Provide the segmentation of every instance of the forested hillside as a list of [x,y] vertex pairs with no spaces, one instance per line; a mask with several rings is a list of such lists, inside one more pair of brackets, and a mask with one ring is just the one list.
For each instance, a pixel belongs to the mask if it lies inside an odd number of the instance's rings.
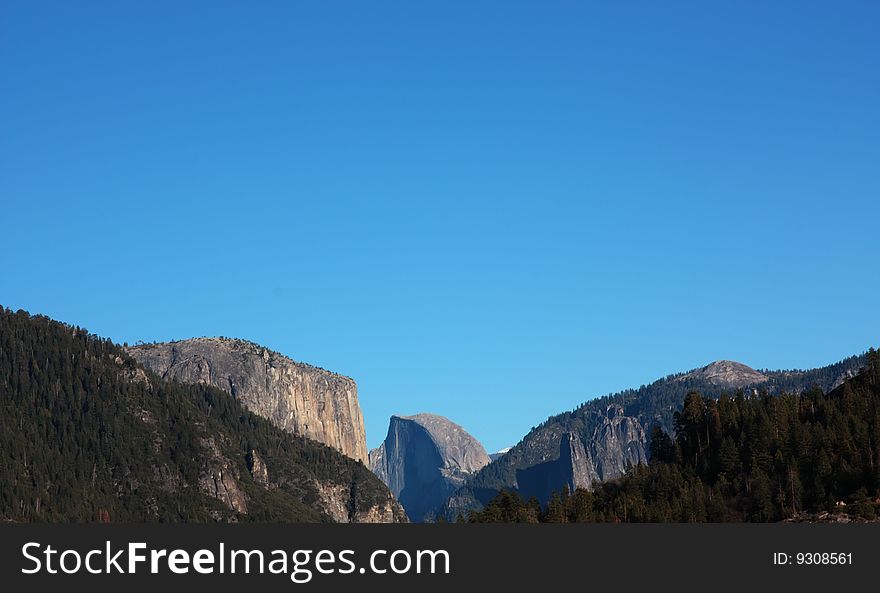
[[365,466],[322,444],[286,433],[244,409],[233,397],[214,387],[166,382],[144,369],[110,341],[46,318],[0,308],[0,519],[10,521],[305,521],[406,519],[387,489]]
[[675,438],[671,438],[658,427],[652,436],[650,463],[630,469],[623,478],[596,485],[593,491],[560,492],[542,507],[537,500],[525,501],[514,492],[503,491],[481,510],[469,514],[472,522],[590,522],[597,521],[630,522],[776,521],[788,519],[814,519],[826,512],[844,513],[854,518],[875,519],[880,499],[880,353],[869,351],[863,371],[826,395],[816,388],[798,394],[721,396],[717,399],[690,392],[681,411],[674,414]]
[[[526,471],[560,457],[560,444],[567,435],[580,440],[587,452],[598,449],[594,456],[600,479],[604,480],[618,478],[624,471],[619,464],[609,463],[615,450],[626,461],[643,455],[625,455],[627,448],[648,454],[652,430],[658,426],[671,435],[675,430],[674,416],[682,407],[687,394],[694,391],[712,399],[741,390],[747,394],[776,395],[782,393],[798,393],[815,387],[827,393],[847,378],[854,376],[866,359],[861,354],[821,368],[806,370],[757,371],[730,361],[716,362],[703,369],[671,375],[635,389],[630,389],[588,401],[574,409],[551,417],[533,429],[507,453],[480,470],[438,510],[437,515],[452,519],[459,513],[479,509],[503,489],[515,490],[526,497],[539,494],[524,487],[522,477]],[[612,414],[620,422],[629,418],[643,428],[642,434],[629,430],[631,441],[610,437],[615,427],[608,424]],[[705,374],[707,368],[724,365],[746,371],[740,376],[728,377],[720,381]],[[547,503],[546,496],[539,496],[542,504]],[[557,491],[562,489],[561,483],[554,486]]]

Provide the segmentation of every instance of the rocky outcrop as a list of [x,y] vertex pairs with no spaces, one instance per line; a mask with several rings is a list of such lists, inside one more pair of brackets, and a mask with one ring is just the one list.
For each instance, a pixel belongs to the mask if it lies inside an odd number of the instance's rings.
[[370,466],[374,473],[387,484],[413,521],[422,521],[429,512],[434,510],[471,475],[487,464],[490,460],[483,446],[460,426],[443,417],[431,414],[420,414],[406,417],[392,416],[386,438],[380,447],[370,452]]
[[390,495],[381,503],[374,504],[363,510],[357,509],[351,516],[351,523],[408,523],[409,521],[405,511],[401,504],[397,501]]
[[407,516],[402,506],[390,494],[383,500],[374,502],[368,506],[362,507],[357,504],[357,494],[348,486],[316,482],[315,486],[319,494],[321,506],[324,512],[335,521],[341,523],[404,523],[408,522]]
[[367,455],[363,417],[358,403],[356,383],[351,379],[316,367],[294,361],[287,357],[247,341],[222,338],[199,338],[175,342],[132,346],[126,351],[147,368],[164,378],[186,383],[202,383],[219,387],[234,396],[251,411],[270,420],[277,426],[298,435],[304,436],[328,445],[357,460],[366,462]]
[[767,382],[768,376],[738,362],[726,360],[712,362],[706,366],[683,375],[677,380],[695,380],[702,381],[714,386],[728,387],[735,389]]
[[248,467],[255,483],[267,489],[270,485],[268,469],[264,461],[260,455],[256,450],[251,450],[247,458]]
[[209,437],[201,439],[201,444],[205,454],[205,464],[199,476],[199,489],[203,493],[222,502],[229,510],[244,514],[248,514],[247,498],[239,483],[239,479],[235,465],[231,460],[224,456],[213,438]]
[[644,427],[634,418],[625,416],[620,406],[610,404],[585,440],[575,433],[564,433],[560,440],[558,458],[517,470],[515,487],[524,498],[534,496],[545,502],[554,491],[558,492],[566,485],[571,492],[578,488],[591,489],[594,482],[612,479],[622,476],[630,467],[647,462],[647,443]]
[[595,480],[603,481],[620,477],[630,468],[647,462],[647,441],[645,429],[637,418],[625,415],[623,407],[615,404],[607,406],[588,439],[586,450],[589,456],[588,465],[592,470],[587,477],[588,481],[583,485],[588,486]]
[[846,381],[855,377],[858,375],[859,370],[850,368],[843,370],[837,378],[833,382],[830,389],[835,389],[840,386]]
[[595,466],[588,457],[582,443],[576,434],[566,433],[560,443],[558,458],[517,471],[517,489],[521,495],[528,497],[536,497],[541,501],[548,500],[553,492],[559,492],[565,486],[572,492],[579,487],[589,487],[595,477]]

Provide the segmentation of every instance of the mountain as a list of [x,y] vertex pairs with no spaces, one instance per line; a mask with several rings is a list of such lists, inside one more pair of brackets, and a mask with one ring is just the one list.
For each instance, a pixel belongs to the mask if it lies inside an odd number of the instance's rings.
[[370,452],[370,467],[379,478],[386,483],[414,521],[423,521],[427,513],[435,509],[457,488],[463,485],[468,477],[490,462],[489,457],[481,444],[460,426],[441,416],[423,413],[411,416],[392,416],[386,438],[378,448]]
[[605,481],[620,477],[633,465],[644,463],[648,456],[650,430],[657,425],[668,434],[674,434],[674,415],[681,407],[688,392],[697,391],[710,398],[741,390],[751,393],[799,393],[814,386],[826,393],[857,373],[866,360],[864,356],[855,356],[828,366],[811,370],[758,371],[738,362],[718,361],[691,371],[668,376],[649,385],[588,401],[575,409],[552,417],[532,430],[511,450],[479,471],[438,510],[439,515],[452,519],[459,514],[481,508],[502,489],[512,489],[527,498],[534,496],[543,504],[553,490],[558,491],[564,486],[589,488],[594,481]]
[[623,477],[597,484],[594,489],[557,490],[543,508],[534,498],[527,502],[515,492],[501,491],[482,510],[468,514],[471,522],[822,522],[856,522],[877,521],[880,502],[880,353],[870,350],[861,371],[847,377],[828,394],[815,387],[798,394],[784,393],[777,397],[737,395],[708,398],[694,392],[687,395],[681,411],[675,414],[675,439],[656,427],[652,432],[650,461],[630,468]]
[[513,447],[507,447],[505,448],[500,450],[494,453],[489,454],[490,460],[494,461],[501,457],[509,451]]
[[223,338],[197,338],[173,342],[132,346],[127,348],[127,353],[164,379],[215,386],[233,395],[249,410],[269,420],[282,429],[324,443],[359,461],[367,462],[367,453],[363,418],[358,401],[356,384],[352,379],[299,362],[248,341]]
[[172,522],[239,521],[299,522],[405,522],[405,513],[386,487],[366,466],[321,443],[285,431],[245,409],[237,399],[211,385],[172,382],[143,367],[121,347],[80,329],[42,317],[0,308],[0,469],[0,520],[19,522],[150,521]]
[[768,376],[745,365],[734,361],[723,360],[714,362],[704,367],[685,374],[677,378],[678,381],[701,381],[711,385],[734,389],[763,384],[769,380]]

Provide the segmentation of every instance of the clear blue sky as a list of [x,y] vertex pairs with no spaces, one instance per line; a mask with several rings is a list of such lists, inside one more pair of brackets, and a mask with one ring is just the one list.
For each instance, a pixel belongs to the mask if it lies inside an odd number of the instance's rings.
[[726,357],[758,367],[811,367],[880,345],[878,226],[880,215],[880,3],[874,2],[275,2],[1,2],[0,22],[0,303],[74,323],[122,343],[222,334],[255,340],[291,356],[357,378],[371,448],[383,440],[390,414],[441,413],[462,424],[492,450],[516,443],[532,426],[587,399]]

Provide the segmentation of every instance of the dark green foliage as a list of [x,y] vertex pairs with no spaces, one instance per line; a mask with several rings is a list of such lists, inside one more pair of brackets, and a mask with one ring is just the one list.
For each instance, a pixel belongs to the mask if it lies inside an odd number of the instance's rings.
[[[288,434],[242,408],[234,398],[213,387],[166,382],[146,371],[110,341],[43,317],[0,309],[0,521],[210,521],[214,520],[291,521],[329,521],[318,509],[315,481],[346,485],[353,494],[359,511],[388,496],[386,487],[361,464],[324,445]],[[248,514],[237,513],[200,491],[199,481],[215,452],[227,460],[248,498]],[[266,462],[273,488],[265,489],[252,481],[246,461],[249,452],[256,449]]]
[[482,511],[470,514],[469,521],[473,523],[538,523],[542,512],[540,506],[536,499],[532,499],[527,503],[515,492],[503,489]]
[[667,433],[658,425],[653,428],[650,437],[650,443],[649,448],[650,458],[658,461],[669,462],[675,461],[677,452],[674,443]]
[[772,521],[835,510],[866,519],[876,518],[880,477],[880,354],[871,350],[861,373],[826,395],[817,389],[810,389],[797,396],[783,393],[779,396],[721,396],[718,400],[693,393],[687,394],[681,410],[674,415],[675,441],[655,431],[652,437],[652,458],[648,465],[633,467],[623,478],[596,485],[592,492],[583,490],[555,495],[538,515],[515,494],[504,492],[495,497],[482,511],[470,513],[471,522],[491,522],[537,516],[541,522],[671,522]]

